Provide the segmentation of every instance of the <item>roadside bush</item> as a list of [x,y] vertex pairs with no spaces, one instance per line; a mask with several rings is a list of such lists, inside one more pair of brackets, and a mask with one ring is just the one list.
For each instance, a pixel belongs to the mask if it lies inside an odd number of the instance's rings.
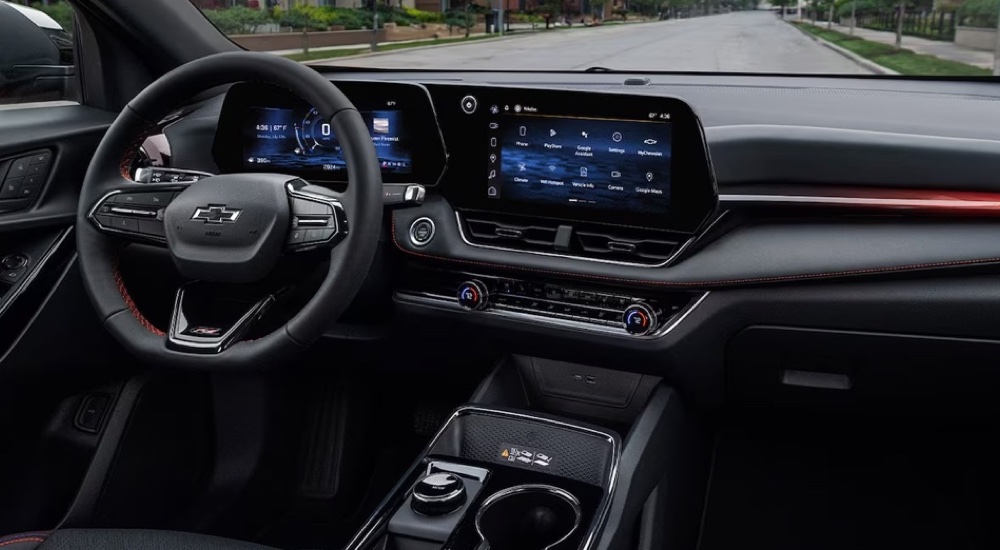
[[410,20],[412,24],[423,24],[444,23],[445,17],[443,13],[425,11],[412,8],[403,8],[402,11],[406,18]]
[[298,5],[286,11],[275,10],[275,18],[282,27],[290,27],[297,30],[325,30],[330,24],[330,16],[327,10],[318,6]]
[[73,15],[73,11],[71,7],[68,3],[62,2],[51,3],[47,6],[36,2],[30,6],[45,13],[51,17],[67,32],[72,33],[74,29]]
[[209,10],[203,10],[204,15],[218,28],[225,34],[242,34],[255,32],[258,27],[272,22],[270,16],[267,11],[250,8],[243,6],[235,6],[227,9]]
[[1000,9],[1000,0],[969,0],[958,9],[958,13],[960,20],[963,24],[968,26],[994,28],[997,26],[997,16]]

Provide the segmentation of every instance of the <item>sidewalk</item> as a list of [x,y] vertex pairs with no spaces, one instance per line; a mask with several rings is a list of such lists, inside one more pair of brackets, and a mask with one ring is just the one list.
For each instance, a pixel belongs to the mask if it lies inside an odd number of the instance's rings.
[[[944,59],[988,69],[993,69],[993,56],[991,52],[970,49],[958,46],[951,42],[932,40],[912,36],[902,35],[902,47],[916,53],[933,56]],[[891,45],[895,44],[895,32],[874,30],[856,27],[854,36],[867,40]],[[850,34],[850,27],[833,23],[831,29],[846,34]],[[817,21],[816,26],[826,29],[826,21]]]
[[[377,46],[382,46],[394,44],[405,44],[425,42],[429,44],[438,43],[444,43],[450,40],[454,40],[464,38],[464,30],[450,35],[446,34],[436,41],[432,38],[426,38],[409,40],[380,42]],[[346,45],[310,48],[309,52],[318,52],[344,50],[353,50],[369,48],[370,43],[359,43]],[[267,51],[266,53],[271,53],[277,55],[286,55],[299,54],[304,51],[300,48],[296,49]],[[485,33],[471,33],[469,37],[485,36]]]

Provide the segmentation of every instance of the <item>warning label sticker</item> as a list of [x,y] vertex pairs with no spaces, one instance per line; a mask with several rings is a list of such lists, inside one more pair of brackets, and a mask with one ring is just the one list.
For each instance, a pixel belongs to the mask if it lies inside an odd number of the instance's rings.
[[504,444],[499,453],[499,458],[504,461],[515,463],[525,466],[532,466],[540,468],[549,468],[554,459],[549,453],[537,449],[524,447],[519,445]]

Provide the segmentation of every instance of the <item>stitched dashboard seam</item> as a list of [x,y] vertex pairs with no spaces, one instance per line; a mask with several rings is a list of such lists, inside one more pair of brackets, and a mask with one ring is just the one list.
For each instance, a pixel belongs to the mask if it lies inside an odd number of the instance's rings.
[[834,278],[844,276],[901,272],[946,267],[965,266],[1000,262],[1000,257],[924,263],[819,273],[715,280],[674,282],[621,278],[598,275],[576,273],[517,266],[505,264],[497,264],[475,260],[457,259],[409,250],[400,243],[396,236],[395,214],[393,214],[391,231],[393,243],[403,252],[418,257],[435,260],[474,265],[491,268],[521,271],[553,275],[642,285],[685,288],[696,288],[756,283],[802,281]]
[[115,252],[112,259],[112,273],[115,284],[126,306],[138,322],[145,328],[156,336],[164,336],[165,333],[152,324],[139,310],[129,293],[123,280],[120,268],[118,252]]

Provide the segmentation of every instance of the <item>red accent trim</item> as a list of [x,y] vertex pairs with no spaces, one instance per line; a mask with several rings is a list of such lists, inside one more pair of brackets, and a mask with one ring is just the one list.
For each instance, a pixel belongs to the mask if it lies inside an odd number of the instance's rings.
[[126,306],[140,324],[156,336],[164,336],[165,334],[142,315],[134,301],[129,294],[121,274],[118,254],[116,251],[112,259],[112,272],[115,284]]
[[736,285],[741,284],[814,280],[856,275],[891,273],[927,269],[996,263],[1000,262],[1000,257],[964,260],[957,260],[895,266],[820,273],[734,279],[676,282],[620,278],[523,267],[470,260],[449,258],[410,250],[405,247],[396,239],[395,214],[393,214],[391,231],[393,242],[399,250],[410,255],[433,260],[474,265],[482,267],[539,273],[574,278],[579,278],[651,286],[687,288],[695,288]]
[[131,180],[131,172],[130,168],[136,154],[147,137],[149,132],[154,125],[151,124],[146,126],[140,134],[136,136],[127,148],[123,151],[123,155],[119,166],[119,170],[122,177],[127,180]]
[[0,543],[0,547],[21,543],[28,542],[43,542],[47,539],[39,536],[30,536],[32,537],[27,537],[15,539],[7,541]]

